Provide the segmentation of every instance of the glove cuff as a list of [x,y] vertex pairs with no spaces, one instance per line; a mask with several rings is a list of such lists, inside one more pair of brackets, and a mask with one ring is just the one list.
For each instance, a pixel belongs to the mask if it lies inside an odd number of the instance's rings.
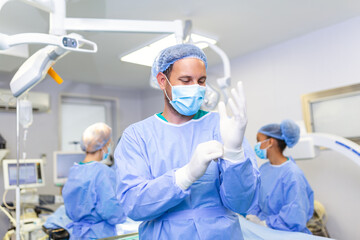
[[175,181],[178,186],[183,190],[185,191],[186,190],[196,181],[194,180],[192,180],[189,174],[189,172],[188,165],[183,166],[185,167],[180,168],[175,171]]
[[224,147],[224,152],[223,159],[235,163],[239,163],[245,161],[245,159],[243,147],[240,147],[242,148],[236,150],[232,149],[227,149],[229,148]]

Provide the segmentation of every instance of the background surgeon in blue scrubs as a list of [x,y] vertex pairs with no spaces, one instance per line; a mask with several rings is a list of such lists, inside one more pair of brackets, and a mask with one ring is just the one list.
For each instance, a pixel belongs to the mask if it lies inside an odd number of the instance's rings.
[[125,208],[126,214],[134,220],[143,221],[139,228],[140,239],[243,239],[238,218],[234,212],[244,213],[248,210],[258,186],[258,170],[254,161],[251,147],[243,137],[247,122],[244,97],[241,82],[232,92],[232,97],[228,103],[233,115],[228,118],[224,102],[219,104],[219,114],[200,110],[205,93],[207,60],[202,50],[192,44],[179,44],[163,50],[156,59],[152,68],[152,73],[164,94],[165,102],[164,111],[132,125],[125,130],[115,152],[115,160],[117,171],[117,192],[120,202]]
[[82,135],[81,144],[82,149],[86,152],[86,157],[80,164],[75,163],[70,170],[68,179],[63,189],[62,193],[67,216],[73,221],[68,226],[72,231],[69,239],[95,239],[116,236],[116,230],[115,225],[125,221],[125,217],[123,209],[120,205],[116,197],[115,184],[115,171],[100,161],[107,159],[107,154],[110,154],[111,135],[112,129],[104,123],[95,123],[87,128]]
[[269,159],[269,162],[264,163],[260,168],[261,183],[258,201],[255,201],[253,206],[249,211],[248,219],[254,222],[262,224],[274,229],[296,232],[311,233],[306,226],[307,223],[313,215],[314,207],[314,196],[313,191],[300,168],[296,164],[292,158],[284,156],[283,152],[286,147],[293,147],[299,140],[300,134],[300,130],[296,123],[291,120],[283,120],[280,125],[275,123],[263,126],[257,133],[257,143],[255,147],[255,151],[258,157],[262,159]]

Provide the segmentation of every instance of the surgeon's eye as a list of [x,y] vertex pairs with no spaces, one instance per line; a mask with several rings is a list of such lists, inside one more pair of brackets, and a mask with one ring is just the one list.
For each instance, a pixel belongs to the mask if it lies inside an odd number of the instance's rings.
[[192,79],[191,77],[182,77],[178,79],[182,82],[182,83],[187,84],[191,83]]
[[205,85],[206,81],[206,78],[202,78],[198,80],[198,84],[201,85]]
[[180,79],[181,82],[185,83],[189,83],[192,82],[188,79]]

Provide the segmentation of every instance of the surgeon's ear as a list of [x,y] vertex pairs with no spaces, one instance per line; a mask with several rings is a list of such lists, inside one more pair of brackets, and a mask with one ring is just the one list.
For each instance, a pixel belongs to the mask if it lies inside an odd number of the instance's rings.
[[268,144],[270,145],[269,148],[273,146],[274,146],[275,140],[272,138],[270,138],[268,142],[270,142]]
[[167,82],[165,75],[161,72],[160,71],[157,75],[157,80],[161,90],[164,90],[166,85],[166,80]]

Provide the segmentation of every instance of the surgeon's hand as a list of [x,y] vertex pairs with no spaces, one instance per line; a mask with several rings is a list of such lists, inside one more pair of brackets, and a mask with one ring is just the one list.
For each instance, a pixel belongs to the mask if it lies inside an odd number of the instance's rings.
[[244,159],[242,144],[247,123],[246,107],[245,103],[245,99],[242,82],[237,82],[237,89],[233,88],[231,91],[231,97],[228,101],[232,114],[232,116],[228,116],[224,102],[220,102],[218,106],[220,117],[220,131],[222,139],[224,143],[224,154],[223,159],[228,160],[234,162],[238,162]]
[[256,215],[248,214],[247,216],[246,214],[246,219],[252,222],[257,223],[261,222],[261,221]]
[[251,215],[246,215],[246,219],[250,221],[259,225],[261,225],[265,227],[267,227],[266,221],[265,220],[261,220],[255,215],[253,215],[249,214]]
[[223,145],[217,141],[213,140],[206,142],[202,143],[197,146],[193,155],[189,163],[175,172],[176,183],[181,189],[185,190],[191,186],[194,182],[204,175],[206,171],[208,166],[212,160],[215,160],[223,155]]

